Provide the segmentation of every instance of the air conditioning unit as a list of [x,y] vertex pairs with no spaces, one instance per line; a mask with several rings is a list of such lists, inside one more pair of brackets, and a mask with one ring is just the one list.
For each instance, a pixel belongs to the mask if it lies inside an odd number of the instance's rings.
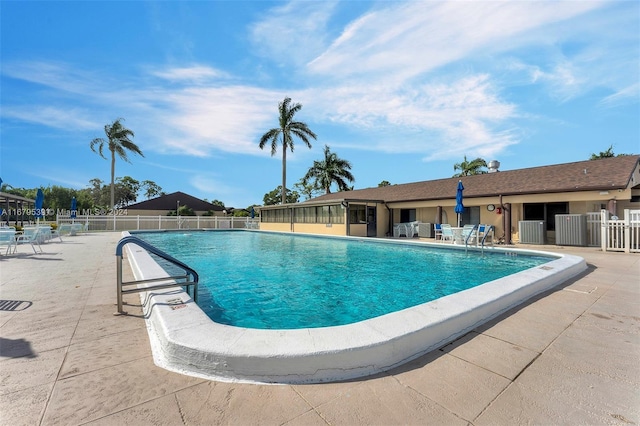
[[538,220],[536,221],[518,221],[519,233],[519,242],[523,244],[537,244],[541,245],[545,244],[546,240],[546,222]]
[[555,221],[556,245],[581,246],[587,246],[587,216],[583,214],[562,214],[555,216]]
[[432,230],[433,230],[433,225],[430,223],[419,223],[418,226],[418,236],[421,237],[429,238],[434,237]]

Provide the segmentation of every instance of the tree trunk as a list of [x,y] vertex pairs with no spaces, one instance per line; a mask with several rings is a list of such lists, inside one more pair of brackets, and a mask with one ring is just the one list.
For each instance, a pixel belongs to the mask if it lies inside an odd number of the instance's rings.
[[110,209],[114,209],[115,203],[115,186],[114,182],[115,172],[115,153],[116,152],[112,151],[111,168],[111,179],[110,192],[110,196],[111,202]]
[[281,202],[282,204],[286,204],[286,153],[287,147],[284,140],[284,136],[283,138],[283,142],[282,146],[283,154],[282,175],[282,189]]

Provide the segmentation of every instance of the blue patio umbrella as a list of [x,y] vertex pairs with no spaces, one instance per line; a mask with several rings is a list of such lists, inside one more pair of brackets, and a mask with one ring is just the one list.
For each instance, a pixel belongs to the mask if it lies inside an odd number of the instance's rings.
[[71,210],[70,215],[72,219],[72,223],[74,223],[74,219],[76,218],[77,210],[77,202],[76,197],[73,197],[71,203]]
[[44,217],[43,213],[43,209],[44,195],[41,189],[38,189],[35,201],[35,216],[37,220],[39,223],[39,219]]
[[250,212],[250,216],[253,220],[255,217],[255,211],[253,206],[252,205]]
[[456,201],[455,212],[458,216],[458,226],[462,225],[461,224],[461,216],[464,212],[463,197],[463,192],[464,188],[462,183],[460,179],[457,188]]

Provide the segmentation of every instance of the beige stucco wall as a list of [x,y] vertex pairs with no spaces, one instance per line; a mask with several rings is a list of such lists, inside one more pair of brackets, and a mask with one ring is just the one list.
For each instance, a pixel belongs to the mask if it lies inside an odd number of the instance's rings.
[[317,224],[297,223],[293,223],[294,232],[307,233],[319,234],[324,235],[338,235],[342,236],[346,235],[346,226],[343,224]]
[[277,223],[265,222],[261,222],[260,225],[260,230],[270,231],[283,232],[291,232],[291,224],[289,223]]
[[326,235],[346,235],[346,226],[343,224],[322,224],[316,224],[294,223],[293,225],[289,223],[278,223],[260,222],[260,230],[283,232],[289,232],[308,233]]

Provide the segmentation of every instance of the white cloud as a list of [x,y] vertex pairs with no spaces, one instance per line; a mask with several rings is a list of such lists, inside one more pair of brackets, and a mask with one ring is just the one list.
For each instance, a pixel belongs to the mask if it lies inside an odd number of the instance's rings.
[[187,67],[180,67],[151,71],[151,74],[164,79],[175,82],[180,81],[194,82],[199,83],[214,79],[225,78],[231,77],[225,72],[206,66],[198,65]]
[[624,104],[633,102],[637,103],[640,96],[640,83],[635,83],[623,88],[615,93],[606,97],[601,100],[600,105],[607,107],[612,107]]
[[363,74],[381,74],[403,80],[429,71],[469,56],[513,48],[517,45],[519,36],[548,24],[575,17],[599,6],[599,2],[429,2],[383,3],[384,7],[361,17],[346,28],[343,34],[324,52],[308,64],[309,69],[312,73],[342,77],[351,76],[361,78]]
[[[328,28],[339,2],[293,2],[272,9],[266,17],[249,29],[254,45],[277,64],[289,64],[295,81],[310,77],[309,85],[288,90],[260,88],[252,84],[242,84],[240,78],[204,64],[175,67],[146,68],[146,74],[113,84],[113,77],[62,64],[39,62],[2,65],[4,74],[58,91],[50,105],[31,98],[32,106],[3,105],[3,116],[54,126],[101,129],[104,121],[123,115],[148,150],[199,156],[222,152],[269,156],[269,151],[256,150],[258,137],[275,123],[278,103],[286,94],[304,105],[304,118],[312,126],[328,123],[363,137],[349,142],[330,135],[320,135],[322,140],[330,139],[352,148],[385,152],[412,152],[431,160],[443,155],[459,158],[460,153],[496,154],[518,141],[523,131],[513,127],[512,120],[528,114],[507,97],[511,83],[543,86],[552,99],[563,101],[605,84],[611,94],[601,102],[608,107],[638,94],[637,73],[620,78],[631,67],[623,58],[638,56],[623,49],[603,49],[606,44],[564,52],[561,44],[568,39],[590,47],[596,34],[601,37],[606,24],[588,26],[585,16],[606,2],[404,2],[379,2],[377,8],[350,23],[336,40],[330,40]],[[606,65],[610,56],[618,60],[613,75]],[[161,78],[150,83],[150,75]]]
[[[274,101],[281,96],[275,92],[247,86],[226,86],[224,87],[189,87],[176,91],[167,90],[162,93],[145,93],[146,101],[155,111],[152,115],[151,120],[164,124],[153,129],[154,139],[160,141],[163,147],[172,151],[199,156],[206,156],[213,150],[236,153],[249,153],[260,155],[257,149],[257,136],[260,131],[266,130],[266,123],[275,120],[277,103]],[[157,107],[153,102],[161,100],[163,107]],[[153,128],[150,120],[145,128]]]
[[256,52],[260,55],[269,58],[281,63],[294,63],[300,65],[305,63],[323,50],[327,46],[326,33],[326,26],[336,6],[337,1],[306,2],[292,1],[283,6],[279,6],[270,10],[269,14],[249,28],[251,39],[256,48]]
[[65,130],[72,129],[94,129],[102,125],[88,118],[85,110],[78,108],[72,108],[72,109],[38,105],[36,106],[3,106],[2,111],[3,116],[28,122]]
[[499,128],[506,122],[517,115],[516,106],[502,100],[488,75],[473,75],[451,80],[404,87],[354,85],[333,88],[330,94],[307,93],[306,97],[317,99],[311,108],[313,113],[322,113],[329,120],[350,127],[355,127],[367,130],[369,134],[381,133],[394,135],[393,142],[389,143],[386,137],[375,143],[375,136],[363,143],[363,148],[393,153],[402,152],[433,153],[425,158],[432,158],[440,153],[472,151],[477,152],[495,152],[517,142],[513,131]]

